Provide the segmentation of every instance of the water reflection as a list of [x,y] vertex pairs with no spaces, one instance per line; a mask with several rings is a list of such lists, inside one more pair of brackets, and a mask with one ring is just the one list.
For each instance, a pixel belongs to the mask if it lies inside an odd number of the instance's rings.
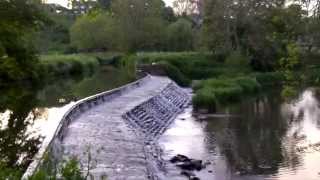
[[76,100],[110,89],[120,86],[132,80],[132,78],[121,72],[121,70],[108,67],[104,67],[98,72],[88,77],[73,77],[52,81],[40,87],[30,87],[26,86],[20,87],[15,86],[0,90],[0,167],[5,167],[12,168],[23,171],[28,165],[44,139],[47,135],[52,135],[58,123],[59,119],[64,113]]
[[[202,171],[197,173],[201,179],[210,179],[225,180],[229,179],[250,180],[266,179],[295,180],[308,179],[306,180],[320,179],[319,173],[320,169],[316,162],[320,160],[320,143],[320,137],[319,120],[320,110],[317,89],[311,88],[302,92],[294,101],[287,103],[282,101],[278,91],[271,92],[265,95],[255,98],[243,101],[236,105],[220,108],[218,113],[238,115],[215,118],[209,118],[201,122],[192,117],[192,109],[187,110],[183,116],[187,117],[185,121],[178,119],[173,126],[160,141],[165,150],[165,154],[166,158],[179,153],[184,154],[193,158],[212,161],[213,165]],[[211,169],[214,173],[207,173]],[[183,134],[179,133],[181,131],[185,132]]]
[[34,124],[36,117],[37,113],[32,109],[37,103],[34,95],[31,90],[27,91],[21,88],[16,88],[12,89],[8,89],[1,92],[0,105],[1,103],[0,110],[1,114],[0,115],[1,120],[0,127],[0,162],[2,166],[12,167],[16,167],[19,169],[24,169],[28,164],[33,156],[36,152],[41,140],[41,136],[32,136],[32,132],[27,132],[28,127]]

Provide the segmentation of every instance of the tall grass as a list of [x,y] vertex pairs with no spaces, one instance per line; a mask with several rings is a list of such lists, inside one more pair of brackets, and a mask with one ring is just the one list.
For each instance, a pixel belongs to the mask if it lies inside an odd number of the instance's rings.
[[231,102],[235,102],[241,99],[241,97],[250,94],[257,92],[261,89],[261,86],[256,79],[252,77],[247,76],[245,77],[229,78],[225,77],[215,78],[205,80],[198,84],[194,89],[196,93],[193,99],[193,104],[196,109],[205,108],[211,110],[215,109],[216,106],[220,104],[225,104]]
[[187,77],[175,66],[167,62],[163,61],[158,64],[161,64],[165,71],[168,76],[169,77],[175,81],[175,82],[181,86],[185,87],[189,85],[191,82],[191,80]]
[[217,75],[217,71],[213,67],[219,67],[219,62],[215,60],[215,59],[211,53],[184,52],[180,53],[141,53],[137,55],[137,62],[141,64],[154,64],[154,63],[158,64],[160,63],[165,64],[180,71],[184,76],[190,80],[193,79],[203,79]]
[[277,85],[281,85],[284,80],[284,75],[282,73],[278,72],[268,72],[264,73],[254,73],[252,76],[256,78],[257,81],[264,87]]
[[77,54],[75,55],[44,55],[40,56],[41,69],[42,73],[43,73],[50,76],[65,75],[70,74],[89,73],[93,72],[95,69],[99,67],[99,61],[93,56],[86,55],[82,54]]

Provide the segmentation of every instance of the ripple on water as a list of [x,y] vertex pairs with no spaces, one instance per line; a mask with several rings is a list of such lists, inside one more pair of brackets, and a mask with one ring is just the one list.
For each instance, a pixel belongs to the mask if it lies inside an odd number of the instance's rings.
[[[197,176],[205,180],[320,180],[320,168],[319,164],[320,160],[320,132],[319,125],[320,109],[319,102],[314,93],[315,89],[305,89],[296,100],[289,103],[282,102],[279,93],[271,93],[253,100],[247,100],[220,112],[229,112],[242,115],[237,118],[212,118],[202,121],[198,121],[192,115],[192,108],[188,108],[184,113],[180,115],[168,131],[160,139],[160,144],[164,151],[164,158],[167,159],[177,154],[182,154],[195,159],[199,159],[212,162],[206,169],[196,173]],[[258,171],[248,172],[258,166],[260,169],[258,174]]]

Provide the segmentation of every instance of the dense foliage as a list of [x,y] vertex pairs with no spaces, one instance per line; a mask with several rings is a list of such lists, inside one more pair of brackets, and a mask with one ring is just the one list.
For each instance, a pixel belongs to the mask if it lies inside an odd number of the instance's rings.
[[3,82],[35,78],[36,74],[36,68],[37,58],[33,46],[30,41],[31,41],[30,35],[35,28],[43,23],[45,19],[44,19],[42,14],[38,6],[39,4],[34,0],[11,0],[7,1],[0,1],[0,70],[0,84],[2,80]]

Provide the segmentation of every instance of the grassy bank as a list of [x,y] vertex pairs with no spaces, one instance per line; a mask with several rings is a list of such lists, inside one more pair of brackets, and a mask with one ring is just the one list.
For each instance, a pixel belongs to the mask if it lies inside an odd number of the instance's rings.
[[214,111],[217,105],[221,105],[233,102],[239,101],[240,99],[249,95],[255,94],[269,87],[281,84],[283,80],[283,76],[279,73],[256,73],[258,74],[253,74],[245,76],[230,78],[232,77],[227,77],[211,78],[200,82],[193,87],[195,91],[195,95],[193,98],[193,104],[196,109],[203,108],[211,110],[209,111]]
[[164,68],[170,78],[176,81],[179,85],[183,86],[187,86],[191,84],[192,80],[201,80],[210,78],[214,77],[218,77],[222,75],[246,74],[252,71],[250,69],[246,61],[246,57],[242,57],[240,54],[234,53],[228,56],[222,55],[214,55],[211,53],[189,52],[184,52],[180,53],[141,53],[136,56],[136,61],[140,64],[161,64]]
[[273,86],[280,85],[284,79],[282,73],[271,72],[267,73],[255,72],[250,68],[249,62],[249,58],[241,55],[241,53],[235,52],[228,55],[214,55],[210,53],[203,53],[186,52],[182,53],[143,53],[136,56],[136,61],[141,64],[157,64],[162,65],[168,76],[182,86],[190,86],[193,81],[192,86],[196,95],[193,98],[193,104],[195,108],[204,108],[214,110],[217,105],[235,102],[248,95],[254,94],[268,87]]
[[41,72],[47,76],[69,75],[71,75],[83,73],[89,73],[94,71],[99,66],[99,62],[98,59],[93,56],[86,55],[82,54],[79,54],[75,55],[44,55],[40,56]]
[[41,55],[39,56],[40,62],[39,73],[41,76],[41,78],[48,77],[62,76],[69,75],[86,74],[90,74],[95,71],[102,65],[113,65],[118,67],[118,63],[122,59],[122,55],[118,53],[81,53],[79,54],[73,54],[67,55],[59,54]]

